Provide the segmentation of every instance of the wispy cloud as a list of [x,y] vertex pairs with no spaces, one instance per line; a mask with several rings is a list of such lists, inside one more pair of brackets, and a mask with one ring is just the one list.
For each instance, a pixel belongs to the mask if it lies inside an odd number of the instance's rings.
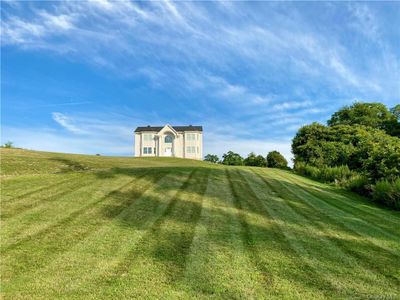
[[350,25],[358,31],[367,37],[374,40],[374,39],[378,38],[379,34],[379,24],[374,13],[373,13],[366,3],[349,3],[348,8],[353,17],[353,21],[350,21]]
[[309,107],[313,104],[312,101],[307,100],[305,101],[300,101],[288,102],[284,102],[276,104],[271,108],[274,110],[278,110],[276,111],[283,110],[290,110],[302,108]]
[[57,112],[53,112],[52,115],[53,120],[67,130],[73,133],[82,134],[86,133],[86,132],[74,124],[74,120],[71,118],[61,113]]

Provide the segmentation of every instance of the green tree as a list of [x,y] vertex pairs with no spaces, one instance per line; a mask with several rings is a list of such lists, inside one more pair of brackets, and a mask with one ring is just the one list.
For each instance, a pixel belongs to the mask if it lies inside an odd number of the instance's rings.
[[350,106],[346,106],[334,113],[328,123],[329,126],[340,125],[356,125],[354,124],[369,126],[375,128],[381,128],[384,122],[391,119],[393,115],[387,108],[384,104],[380,103],[367,103],[357,102]]
[[206,161],[214,163],[218,163],[219,161],[219,157],[216,155],[211,154],[207,154],[204,158],[204,161]]
[[261,155],[257,155],[253,152],[251,152],[244,160],[244,165],[249,166],[253,166],[264,167],[266,166],[266,162],[264,157]]
[[222,159],[222,164],[227,165],[243,165],[243,159],[239,154],[235,153],[232,151],[228,151],[227,153],[223,154]]
[[388,109],[384,104],[375,102],[371,103],[357,102],[350,106],[345,106],[331,116],[331,119],[327,122],[329,126],[342,125],[362,125],[384,130],[391,135],[398,135],[399,125],[398,117],[395,114],[399,112],[400,108],[396,106],[390,111]]
[[279,168],[284,169],[288,168],[288,163],[284,156],[279,153],[281,152],[275,151],[270,151],[266,157],[267,167],[274,168]]
[[[329,137],[329,128],[321,124],[315,122],[310,125],[302,126],[298,131],[292,142],[292,151],[295,157],[295,162],[304,162],[316,166],[321,166],[325,164],[323,149],[322,143]],[[268,161],[267,164],[268,167]]]

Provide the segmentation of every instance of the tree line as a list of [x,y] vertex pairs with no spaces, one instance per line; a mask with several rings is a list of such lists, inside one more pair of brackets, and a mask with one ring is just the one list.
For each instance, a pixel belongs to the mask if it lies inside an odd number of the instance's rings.
[[216,155],[211,154],[207,154],[203,160],[214,163],[218,163],[226,165],[247,166],[264,167],[279,168],[284,169],[288,169],[288,163],[286,159],[277,151],[272,151],[268,153],[266,157],[264,157],[261,155],[257,155],[253,152],[249,153],[245,159],[239,154],[232,151],[228,151],[227,153],[223,154],[221,159]]

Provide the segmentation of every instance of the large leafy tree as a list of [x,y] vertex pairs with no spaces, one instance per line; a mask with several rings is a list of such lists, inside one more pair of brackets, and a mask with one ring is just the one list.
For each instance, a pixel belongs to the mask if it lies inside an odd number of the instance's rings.
[[376,128],[382,128],[382,124],[386,121],[391,119],[393,115],[387,108],[384,104],[380,103],[367,103],[357,102],[350,106],[346,106],[334,113],[328,123],[329,126],[340,125],[355,125],[355,124],[368,126]]
[[222,164],[229,165],[243,165],[243,159],[239,154],[235,153],[232,151],[228,151],[227,153],[223,154],[222,159]]
[[284,169],[288,168],[288,162],[280,152],[276,151],[273,151],[269,152],[266,158],[267,163],[267,167],[274,168],[280,168]]
[[371,103],[357,102],[350,106],[345,106],[333,114],[331,118],[327,122],[329,126],[342,125],[361,125],[384,130],[391,135],[398,135],[399,125],[398,117],[396,115],[400,109],[396,106],[390,111],[384,104],[375,102]]

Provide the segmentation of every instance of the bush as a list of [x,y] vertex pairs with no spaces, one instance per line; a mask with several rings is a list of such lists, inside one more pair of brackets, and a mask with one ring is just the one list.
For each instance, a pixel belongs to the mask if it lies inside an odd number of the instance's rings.
[[342,186],[349,190],[365,196],[370,196],[372,192],[371,185],[369,182],[368,178],[363,175],[359,174],[352,175]]
[[306,164],[298,161],[295,165],[295,171],[300,174],[306,176],[310,177],[317,180],[328,183],[334,182],[337,184],[342,184],[350,178],[356,174],[350,170],[348,166],[328,167],[327,166],[321,167],[317,167]]
[[373,197],[374,201],[376,201],[393,208],[396,209],[400,209],[400,178],[397,179],[393,181],[383,180],[378,181],[375,185],[373,191]]
[[347,165],[343,165],[345,166],[331,167],[325,167],[321,168],[320,173],[320,178],[325,182],[332,182],[341,183],[347,180],[352,176],[355,174],[349,169]]

